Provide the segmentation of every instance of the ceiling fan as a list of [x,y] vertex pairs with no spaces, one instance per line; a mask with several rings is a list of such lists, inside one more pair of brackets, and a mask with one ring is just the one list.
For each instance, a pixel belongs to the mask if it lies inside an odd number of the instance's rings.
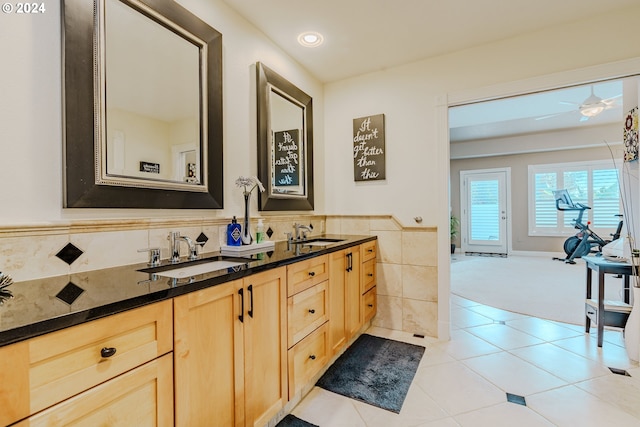
[[[574,102],[560,101],[561,104],[573,105],[578,107],[577,111],[581,114],[580,121],[586,121],[601,114],[604,111],[616,107],[617,99],[622,97],[621,94],[607,99],[603,99],[596,95],[595,96],[593,84],[591,87],[591,94],[580,104]],[[575,111],[568,111],[570,112],[558,113],[536,118],[536,120],[541,120],[565,114],[571,114]]]

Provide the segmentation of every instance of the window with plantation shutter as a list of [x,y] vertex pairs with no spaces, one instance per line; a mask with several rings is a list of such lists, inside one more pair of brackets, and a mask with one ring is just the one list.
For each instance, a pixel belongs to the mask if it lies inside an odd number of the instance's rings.
[[574,203],[581,203],[592,207],[583,214],[583,222],[591,220],[591,227],[603,233],[614,232],[619,220],[616,215],[621,213],[620,195],[618,179],[619,171],[611,161],[595,161],[588,162],[536,165],[529,165],[529,236],[556,236],[573,235],[576,231],[573,225],[574,219],[578,216],[578,211],[560,211],[556,209],[553,191],[560,189],[567,189]]

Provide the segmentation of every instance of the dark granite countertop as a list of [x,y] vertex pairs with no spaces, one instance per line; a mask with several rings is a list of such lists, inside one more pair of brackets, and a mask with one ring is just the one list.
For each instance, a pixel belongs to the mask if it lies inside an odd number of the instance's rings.
[[[258,254],[231,256],[247,264],[224,270],[201,274],[185,279],[174,279],[153,275],[156,271],[176,268],[163,259],[161,267],[150,268],[143,263],[14,283],[6,289],[14,295],[0,306],[0,347],[75,325],[181,295],[204,288],[220,284],[252,274],[286,265],[376,239],[376,236],[324,235],[309,238],[323,237],[342,240],[325,246],[314,246],[298,244],[289,244],[285,241],[275,243],[275,247]],[[195,261],[185,261],[179,266],[207,262],[222,257],[221,253],[210,253]]]

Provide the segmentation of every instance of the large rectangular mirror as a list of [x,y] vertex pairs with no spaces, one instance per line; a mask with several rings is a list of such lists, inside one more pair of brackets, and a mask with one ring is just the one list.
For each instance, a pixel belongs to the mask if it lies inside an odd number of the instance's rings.
[[312,98],[288,81],[261,63],[256,63],[257,73],[258,157],[258,172],[260,180],[265,186],[265,192],[259,195],[260,210],[313,210],[314,205],[313,192],[313,143]]
[[221,34],[171,0],[64,0],[64,89],[65,111],[65,207],[178,208],[222,208],[222,99]]

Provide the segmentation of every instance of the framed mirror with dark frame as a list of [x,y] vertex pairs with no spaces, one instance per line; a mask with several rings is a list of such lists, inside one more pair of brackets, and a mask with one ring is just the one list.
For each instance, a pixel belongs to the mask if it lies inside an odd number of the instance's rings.
[[313,171],[313,121],[312,98],[290,82],[263,64],[259,62],[256,64],[257,84],[257,131],[258,175],[265,188],[264,192],[259,194],[259,206],[262,211],[308,210],[314,209]]
[[172,0],[63,0],[64,185],[64,208],[119,208],[218,209],[223,208],[222,105],[222,34]]

